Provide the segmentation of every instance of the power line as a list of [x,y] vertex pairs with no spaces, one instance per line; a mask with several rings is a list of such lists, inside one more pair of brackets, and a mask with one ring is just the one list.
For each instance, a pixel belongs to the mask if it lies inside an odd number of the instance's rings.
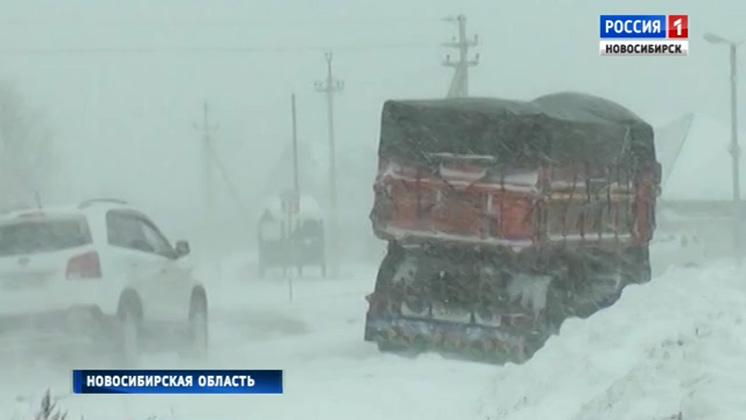
[[31,20],[15,19],[8,19],[0,20],[0,25],[5,26],[70,26],[79,27],[83,26],[112,27],[221,27],[292,26],[321,26],[338,25],[342,26],[351,25],[377,25],[431,23],[438,22],[439,18],[391,16],[393,17],[367,18],[351,18],[347,17],[333,18],[282,20],[250,19],[212,20],[152,20],[148,21],[140,20],[103,20],[99,19],[87,21],[83,20],[56,20],[50,19],[46,20],[38,19]]
[[173,54],[236,53],[273,53],[306,52],[343,51],[350,53],[383,50],[394,50],[428,48],[434,48],[434,45],[427,43],[404,43],[400,44],[370,44],[326,46],[294,46],[272,47],[151,47],[113,47],[79,48],[0,48],[0,55],[77,55],[100,54]]
[[238,210],[242,213],[246,211],[247,207],[243,203],[238,189],[232,181],[228,174],[227,170],[220,158],[212,143],[208,143],[206,149],[218,170],[219,173]]

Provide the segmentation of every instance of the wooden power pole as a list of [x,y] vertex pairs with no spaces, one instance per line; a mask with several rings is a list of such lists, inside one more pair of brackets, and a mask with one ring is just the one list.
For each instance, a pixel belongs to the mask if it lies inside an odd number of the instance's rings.
[[332,53],[329,52],[324,55],[327,63],[327,76],[325,82],[317,82],[315,85],[317,91],[325,94],[327,105],[327,119],[329,142],[329,246],[327,255],[329,255],[331,260],[331,277],[335,278],[339,275],[338,218],[337,185],[335,141],[334,128],[334,94],[343,90],[344,86],[343,82],[338,80],[334,79],[332,69]]
[[299,200],[300,195],[299,180],[298,155],[297,134],[296,97],[294,93],[291,97],[292,126],[292,142],[293,164],[293,181],[294,189],[296,196]]

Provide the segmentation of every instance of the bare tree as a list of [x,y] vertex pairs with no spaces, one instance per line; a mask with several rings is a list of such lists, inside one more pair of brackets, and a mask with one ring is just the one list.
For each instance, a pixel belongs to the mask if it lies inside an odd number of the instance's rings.
[[33,204],[38,196],[43,194],[53,176],[55,164],[52,135],[42,112],[28,107],[20,94],[12,84],[0,81],[0,208],[9,208]]

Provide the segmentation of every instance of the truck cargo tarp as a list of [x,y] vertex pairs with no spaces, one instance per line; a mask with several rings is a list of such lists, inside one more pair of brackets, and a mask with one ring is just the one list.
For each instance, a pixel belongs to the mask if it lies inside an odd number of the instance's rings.
[[638,116],[620,105],[605,99],[585,94],[568,92],[548,95],[529,101],[522,101],[486,98],[467,98],[424,100],[389,100],[384,104],[379,149],[380,156],[400,156],[425,164],[429,153],[490,156],[500,165],[509,164],[534,165],[542,163],[586,163],[607,165],[636,163],[641,164],[655,162],[654,136],[652,127]]

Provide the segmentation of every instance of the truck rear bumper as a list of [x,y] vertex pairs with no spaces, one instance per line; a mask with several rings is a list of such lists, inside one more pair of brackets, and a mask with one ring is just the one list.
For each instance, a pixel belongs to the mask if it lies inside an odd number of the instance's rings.
[[532,336],[528,331],[526,336],[507,332],[499,328],[472,324],[452,323],[448,321],[415,319],[401,317],[367,314],[364,337],[365,341],[375,342],[380,345],[393,346],[410,350],[439,352],[447,354],[455,354],[461,357],[501,363],[509,362],[522,362],[530,356],[527,352],[533,352],[527,347],[534,347],[528,342],[537,340],[544,341],[547,337]]

